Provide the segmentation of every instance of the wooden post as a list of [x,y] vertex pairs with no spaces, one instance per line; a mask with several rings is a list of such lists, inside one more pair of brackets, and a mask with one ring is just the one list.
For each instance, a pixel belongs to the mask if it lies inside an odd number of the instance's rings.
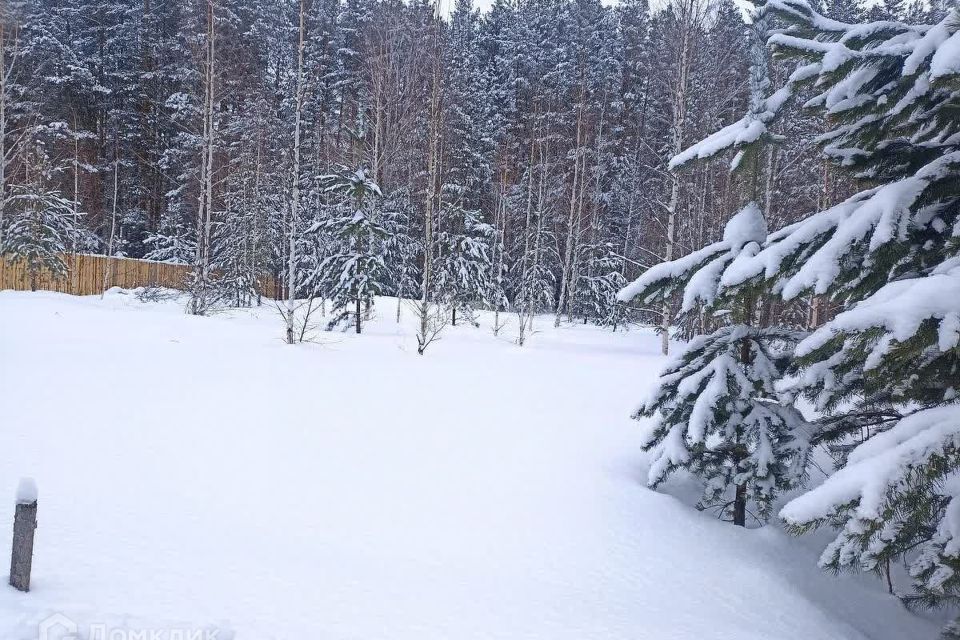
[[18,487],[12,546],[10,577],[9,581],[11,586],[23,592],[29,592],[35,531],[37,524],[37,492],[36,485],[31,479],[23,479]]

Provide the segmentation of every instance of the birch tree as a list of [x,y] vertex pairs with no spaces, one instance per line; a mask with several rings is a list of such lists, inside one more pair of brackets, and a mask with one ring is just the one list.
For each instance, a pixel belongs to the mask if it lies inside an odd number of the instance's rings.
[[291,193],[288,228],[287,283],[285,320],[286,320],[286,342],[293,345],[296,340],[294,323],[297,289],[297,246],[300,230],[301,166],[301,134],[305,87],[304,53],[306,44],[306,0],[300,0],[298,15],[297,66],[296,77],[293,146],[293,161],[291,171]]
[[430,344],[438,338],[446,319],[440,306],[434,303],[434,234],[437,215],[443,206],[441,186],[443,175],[443,66],[444,45],[440,21],[440,0],[435,3],[433,20],[430,26],[432,43],[430,63],[431,67],[428,125],[427,191],[424,205],[423,240],[422,254],[423,258],[421,293],[417,309],[419,324],[417,336],[418,354],[422,355]]
[[211,241],[214,177],[214,156],[216,145],[216,120],[215,115],[217,100],[216,89],[217,73],[216,60],[216,27],[215,0],[206,0],[207,15],[203,67],[204,102],[202,111],[203,123],[203,136],[200,178],[200,189],[198,201],[196,253],[189,311],[195,315],[203,315],[208,312],[213,300],[210,266],[211,260]]
[[[671,115],[669,152],[671,158],[683,151],[687,112],[689,84],[693,54],[697,36],[702,28],[708,4],[703,0],[674,0],[671,6],[676,25],[676,36],[678,40],[675,55],[671,97]],[[675,258],[676,237],[679,211],[681,186],[680,177],[675,170],[671,170],[669,177],[670,190],[666,208],[666,227],[663,260],[668,262]],[[672,316],[669,300],[663,303],[661,330],[661,348],[664,355],[668,354]]]
[[17,63],[20,56],[19,39],[19,26],[12,8],[5,5],[0,8],[0,259],[3,255],[6,203],[8,192],[8,168],[12,167],[14,157],[17,151],[17,141],[8,141],[8,137],[13,133],[10,125],[13,97],[14,74],[17,69]]

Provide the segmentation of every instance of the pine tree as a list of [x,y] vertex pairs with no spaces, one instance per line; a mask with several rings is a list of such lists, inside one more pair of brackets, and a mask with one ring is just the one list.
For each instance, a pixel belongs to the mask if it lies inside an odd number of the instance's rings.
[[582,275],[578,276],[579,283],[576,307],[586,323],[590,318],[598,325],[610,327],[614,330],[625,323],[627,319],[627,307],[618,301],[617,294],[628,284],[623,272],[623,260],[614,255],[614,246],[609,243],[604,243],[583,260]]
[[[675,291],[682,294],[681,313],[697,313],[699,304],[717,313],[718,329],[691,341],[660,375],[658,386],[637,412],[636,418],[651,418],[644,447],[653,454],[648,480],[655,487],[675,470],[688,469],[705,483],[704,497],[699,506],[731,517],[734,523],[745,527],[749,500],[756,504],[756,517],[762,521],[768,514],[771,502],[781,491],[799,486],[804,477],[808,447],[803,434],[804,421],[799,411],[781,401],[775,386],[785,372],[791,349],[800,337],[795,331],[758,327],[753,323],[754,305],[724,294],[719,280],[730,264],[754,254],[767,236],[766,221],[752,202],[729,220],[722,240],[677,260],[653,266],[620,293],[621,301],[638,297],[646,303],[668,299]],[[726,308],[732,303],[740,309],[732,313]]]
[[456,200],[466,208],[479,209],[482,204],[482,198],[491,176],[490,160],[491,152],[486,126],[491,110],[480,63],[478,40],[477,14],[473,10],[471,0],[457,0],[450,20],[448,68],[445,81],[445,101],[447,108],[445,119],[448,130],[445,134],[448,140],[449,168],[444,187],[457,191]]
[[360,162],[360,150],[357,144],[364,125],[363,115],[364,85],[362,77],[363,71],[363,44],[364,32],[372,21],[371,5],[363,0],[346,0],[339,14],[337,26],[338,33],[337,66],[330,79],[331,87],[338,97],[336,112],[337,129],[336,138],[337,146],[343,150],[342,161],[348,165]]
[[451,324],[456,325],[458,311],[472,324],[476,324],[474,313],[475,307],[489,303],[488,296],[494,287],[490,280],[491,269],[491,245],[494,240],[494,230],[490,225],[482,222],[478,211],[465,209],[461,206],[450,204],[443,208],[441,220],[443,230],[437,236],[438,255],[435,265],[435,283],[436,299],[451,307]]
[[24,159],[24,180],[12,187],[5,202],[10,220],[4,238],[3,252],[5,259],[23,262],[30,281],[31,289],[36,290],[40,278],[46,274],[53,278],[63,278],[69,273],[64,254],[78,242],[74,237],[83,232],[75,226],[73,202],[63,196],[52,185],[56,169],[40,141],[35,141]]
[[789,365],[792,348],[801,335],[787,328],[765,327],[759,322],[757,292],[748,288],[728,289],[723,281],[726,272],[756,254],[767,239],[767,223],[756,201],[763,170],[763,147],[774,140],[766,126],[772,116],[768,107],[780,97],[767,95],[770,83],[764,42],[768,33],[768,17],[757,10],[751,25],[750,105],[746,116],[672,158],[670,167],[677,168],[694,158],[707,158],[723,150],[738,148],[732,166],[741,173],[749,202],[727,222],[722,239],[684,257],[654,266],[620,293],[621,301],[639,297],[644,303],[661,302],[666,306],[674,293],[682,294],[681,314],[711,312],[716,329],[691,341],[661,375],[656,389],[637,413],[637,417],[652,418],[645,448],[654,454],[648,479],[654,487],[677,468],[689,469],[706,484],[700,508],[714,508],[744,527],[751,500],[755,504],[759,521],[767,518],[772,500],[781,492],[801,485],[805,477],[808,448],[803,415],[779,394],[776,387]]
[[960,584],[955,573],[958,562],[954,473],[960,466],[960,412],[955,381],[960,370],[960,273],[958,152],[955,85],[960,63],[955,44],[960,17],[955,10],[936,26],[891,23],[856,24],[826,19],[802,0],[773,0],[765,7],[792,27],[769,38],[778,54],[801,60],[769,110],[771,118],[787,97],[809,83],[816,92],[807,104],[829,119],[829,130],[821,139],[825,156],[870,186],[846,200],[772,234],[761,251],[728,269],[722,279],[729,288],[757,287],[759,282],[789,301],[810,293],[828,296],[842,311],[797,346],[793,373],[783,391],[805,396],[822,415],[814,442],[832,443],[841,469],[819,487],[789,502],[779,515],[799,533],[824,524],[838,528],[837,537],[821,555],[821,564],[834,570],[868,570],[886,574],[889,588],[894,590],[889,564],[902,559],[910,568],[912,593],[905,597],[909,603],[931,606],[956,601]]
[[379,188],[361,168],[351,174],[331,174],[322,179],[327,193],[339,197],[332,215],[327,220],[316,225],[311,231],[325,233],[334,240],[327,256],[319,265],[317,271],[322,288],[332,305],[332,317],[327,328],[352,324],[358,334],[362,332],[362,323],[373,304],[374,298],[382,293],[388,280],[383,248],[387,241],[388,232],[378,219],[378,199],[382,196]]
[[400,321],[401,309],[404,299],[415,298],[422,278],[415,258],[423,252],[412,227],[414,207],[407,189],[398,189],[384,198],[382,209],[382,224],[386,232],[383,241],[383,255],[389,279],[388,291],[397,298],[396,321]]

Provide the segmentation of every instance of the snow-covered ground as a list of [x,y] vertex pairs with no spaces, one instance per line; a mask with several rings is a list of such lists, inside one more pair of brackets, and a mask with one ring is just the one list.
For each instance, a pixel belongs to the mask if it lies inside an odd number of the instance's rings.
[[151,632],[163,640],[206,629],[219,639],[430,640],[910,640],[935,637],[938,625],[910,615],[871,577],[832,577],[816,569],[817,540],[793,540],[777,529],[741,530],[642,485],[645,469],[631,410],[662,365],[657,338],[645,330],[616,334],[581,325],[554,329],[547,318],[523,349],[483,327],[451,327],[424,357],[417,356],[409,312],[401,326],[393,323],[393,301],[384,301],[365,335],[320,333],[315,344],[283,345],[281,320],[270,307],[203,318],[186,316],[177,302],[147,304],[115,291],[102,300],[47,293],[0,292],[0,555],[9,549],[14,499],[19,478],[32,475],[39,485],[39,524],[31,593],[0,587],[0,639],[34,640],[41,620],[59,612],[54,635],[74,623],[81,639],[94,632],[107,640]]

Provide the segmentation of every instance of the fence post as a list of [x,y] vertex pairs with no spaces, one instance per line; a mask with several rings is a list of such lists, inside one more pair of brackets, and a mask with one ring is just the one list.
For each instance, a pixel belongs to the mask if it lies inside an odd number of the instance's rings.
[[35,531],[37,524],[37,503],[38,493],[36,483],[31,479],[25,478],[20,481],[17,492],[11,560],[10,579],[10,585],[19,590],[29,592]]

